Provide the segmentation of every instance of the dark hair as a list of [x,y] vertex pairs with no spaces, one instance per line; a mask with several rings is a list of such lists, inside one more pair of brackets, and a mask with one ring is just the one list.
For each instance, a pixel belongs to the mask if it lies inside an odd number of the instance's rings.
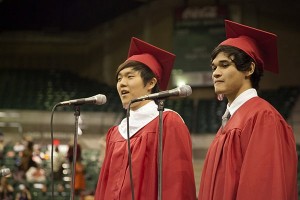
[[[136,61],[128,61],[130,62],[126,62],[122,64],[121,64],[117,71],[116,76],[116,80],[120,71],[126,68],[132,67],[133,70],[140,72],[140,74],[144,84],[144,87],[153,77],[157,78],[150,68],[146,65],[140,62]],[[154,93],[159,92],[159,86],[158,81],[155,86],[152,89],[151,93]]]
[[251,65],[251,61],[255,63],[255,69],[253,73],[250,77],[251,84],[253,88],[258,89],[260,80],[263,75],[263,71],[262,67],[257,64],[250,56],[243,51],[238,48],[231,46],[223,45],[219,45],[221,46],[218,46],[212,51],[211,56],[211,60],[215,59],[215,58],[218,54],[222,52],[228,55],[228,57],[229,57],[233,56],[233,60],[232,60],[235,64],[238,71],[248,71]]

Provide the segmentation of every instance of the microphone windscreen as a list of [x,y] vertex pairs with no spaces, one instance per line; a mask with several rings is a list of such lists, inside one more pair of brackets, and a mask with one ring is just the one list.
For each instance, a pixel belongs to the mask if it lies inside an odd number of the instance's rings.
[[179,96],[184,97],[186,97],[192,94],[192,90],[190,86],[188,85],[183,85],[179,87]]
[[95,104],[100,105],[105,104],[107,100],[105,95],[99,94],[94,96],[96,100]]

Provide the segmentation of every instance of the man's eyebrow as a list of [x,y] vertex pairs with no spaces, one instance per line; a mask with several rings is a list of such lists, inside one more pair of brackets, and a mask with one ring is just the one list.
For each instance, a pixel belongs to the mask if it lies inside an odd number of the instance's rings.
[[126,72],[121,72],[117,75],[120,76],[128,76],[126,75],[131,74],[135,72],[134,70],[131,70]]
[[[220,62],[219,60],[217,64],[228,62],[230,62],[231,64],[232,60],[220,60]],[[215,66],[215,63],[213,62],[211,62],[211,66]]]

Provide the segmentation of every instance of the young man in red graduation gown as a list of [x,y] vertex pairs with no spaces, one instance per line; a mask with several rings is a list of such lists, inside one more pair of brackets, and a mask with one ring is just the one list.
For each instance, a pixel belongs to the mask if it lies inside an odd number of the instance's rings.
[[278,73],[277,49],[276,42],[277,36],[273,34],[227,20],[225,20],[227,39],[214,49],[211,59],[212,77],[214,84],[215,91],[220,97],[224,96],[228,99],[227,109],[231,116],[227,122],[220,128],[207,153],[201,179],[200,188],[198,198],[200,200],[293,200],[297,199],[297,159],[296,147],[293,133],[291,128],[275,108],[266,101],[259,97],[256,90],[264,70]]
[[[138,200],[156,200],[158,196],[158,130],[159,124],[158,111],[158,107],[153,100],[142,101],[134,103],[128,108],[129,103],[136,98],[163,90],[166,90],[173,65],[175,57],[174,55],[136,38],[132,38],[129,50],[128,59],[118,67],[116,75],[117,79],[117,89],[124,108],[130,109],[129,126],[129,132],[131,152],[132,170],[134,197]],[[162,141],[163,145],[162,156],[162,189],[161,191],[162,199],[183,200],[196,200],[194,176],[192,161],[192,145],[189,131],[182,118],[176,112],[166,109],[163,113],[163,137]],[[108,132],[106,138],[106,151],[97,186],[95,193],[95,200],[128,200],[132,199],[127,143],[127,119],[125,118],[119,125],[111,128]]]

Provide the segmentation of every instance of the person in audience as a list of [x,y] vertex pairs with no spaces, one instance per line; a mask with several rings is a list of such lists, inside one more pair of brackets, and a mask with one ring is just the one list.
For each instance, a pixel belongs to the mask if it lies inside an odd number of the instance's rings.
[[[82,162],[82,149],[80,144],[77,144],[76,153],[75,173],[74,187],[74,191],[75,195],[80,197],[82,200],[83,196],[83,193],[86,188],[86,183],[85,179],[84,166]],[[74,159],[73,154],[74,156],[73,150],[74,152],[74,144],[72,144],[72,139],[69,144],[69,148],[67,152],[67,158],[71,166],[72,167]]]
[[14,189],[12,185],[8,183],[7,177],[3,176],[2,178],[1,176],[0,189],[0,199],[3,200],[13,200],[14,194]]
[[40,166],[42,165],[37,163],[36,165],[31,167],[27,170],[25,176],[26,174],[26,181],[31,182],[45,182],[46,180],[46,175],[45,170]]
[[85,173],[85,168],[82,162],[82,157],[80,156],[77,160],[76,158],[75,171],[75,178],[74,189],[75,195],[80,197],[80,199],[83,199],[84,194],[83,194],[86,188]]
[[220,98],[226,97],[228,102],[226,111],[223,117],[222,124],[217,133],[215,138],[210,146],[206,156],[202,174],[198,200],[264,200],[268,199],[277,200],[297,200],[297,157],[295,140],[292,129],[276,109],[269,103],[257,95],[260,80],[264,70],[276,73],[278,72],[277,45],[277,35],[234,22],[225,19],[226,33],[227,39],[219,44],[212,52],[211,59],[212,76],[215,92]]
[[4,136],[3,134],[0,129],[0,165],[2,164],[1,161],[2,162],[5,156],[5,151]]
[[67,196],[64,185],[62,183],[58,183],[56,186],[56,189],[59,195],[62,196]]
[[[129,126],[129,135],[131,154],[131,162],[129,158],[127,130],[127,118],[123,119],[119,125],[111,127],[106,136],[106,146],[105,157],[101,169],[95,194],[95,200],[113,199],[126,200],[132,199],[133,194],[135,199],[144,200],[156,200],[158,197],[158,189],[160,184],[162,199],[183,200],[192,200],[196,199],[194,176],[192,158],[192,145],[189,130],[179,114],[169,109],[165,110],[162,117],[163,124],[162,155],[162,186],[158,181],[158,132],[159,118],[158,105],[152,100],[147,100],[133,103],[129,106],[132,100],[141,96],[157,92],[160,90],[166,90],[175,58],[175,55],[136,38],[132,37],[127,60],[119,66],[116,73],[117,89],[124,109],[130,109]],[[130,174],[130,167],[132,170],[132,177]]]
[[55,180],[62,180],[63,172],[63,163],[66,161],[64,153],[60,152],[59,147],[57,146],[55,146],[55,151],[53,157],[54,157],[53,160],[53,175]]
[[36,145],[33,145],[32,160],[34,163],[41,164],[43,163],[44,159],[42,156],[43,156],[43,153],[41,152],[41,148],[39,144],[35,144]]
[[29,168],[35,164],[32,158],[33,154],[33,149],[34,143],[31,141],[26,141],[26,147],[21,153],[21,157],[19,170],[25,173],[26,173],[26,172]]
[[30,191],[29,190],[26,185],[22,184],[20,184],[19,187],[19,189],[17,193],[16,192],[15,200],[32,200],[32,196]]
[[23,143],[19,141],[16,141],[13,147],[14,152],[18,153],[24,151],[25,147]]
[[[71,163],[73,162],[73,157],[74,157],[73,153],[74,149],[74,143],[73,145],[72,141],[70,141],[67,153],[67,158],[70,164]],[[81,159],[81,146],[78,142],[76,149],[76,159]]]
[[[23,146],[24,144],[24,149],[18,148],[17,154],[15,159],[16,161],[17,170],[14,173],[14,177],[16,180],[21,182],[25,180],[26,179],[25,175],[28,169],[33,166],[35,167],[35,163],[32,158],[33,154],[33,146],[34,144],[32,140],[25,137],[24,136],[24,140],[22,142]],[[20,145],[19,147],[21,147]]]

